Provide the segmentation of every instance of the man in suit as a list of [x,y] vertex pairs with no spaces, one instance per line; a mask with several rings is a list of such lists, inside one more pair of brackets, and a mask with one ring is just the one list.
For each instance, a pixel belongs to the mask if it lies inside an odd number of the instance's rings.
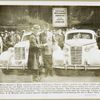
[[30,44],[29,53],[28,66],[28,68],[32,71],[33,75],[33,79],[36,79],[39,74],[39,58],[40,48],[39,35],[38,33],[40,29],[40,26],[38,25],[34,25],[32,29],[32,32],[30,36],[29,37]]
[[42,34],[41,32],[40,38],[40,42],[42,45],[42,52],[44,65],[45,71],[45,76],[49,76],[48,75],[52,76],[53,74],[52,61],[53,47],[53,41],[54,43],[53,38],[53,33],[48,30],[45,30]]
[[98,49],[100,49],[100,29],[98,29],[97,32],[97,40],[96,38]]

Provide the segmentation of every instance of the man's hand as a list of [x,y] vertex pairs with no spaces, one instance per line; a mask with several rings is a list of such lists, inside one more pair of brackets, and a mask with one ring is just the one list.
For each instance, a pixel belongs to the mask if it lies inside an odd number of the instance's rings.
[[47,43],[46,43],[42,45],[45,46],[43,47],[47,46]]

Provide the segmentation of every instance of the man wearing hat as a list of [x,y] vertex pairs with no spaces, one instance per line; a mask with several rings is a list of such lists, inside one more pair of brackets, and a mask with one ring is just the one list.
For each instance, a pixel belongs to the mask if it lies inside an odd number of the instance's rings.
[[45,71],[45,76],[49,76],[47,75],[52,76],[53,74],[52,61],[53,47],[54,40],[53,35],[53,33],[48,30],[45,30],[40,36],[40,41],[43,47],[42,48],[42,52],[44,65]]
[[34,25],[31,31],[32,31],[32,33],[29,37],[30,44],[29,53],[28,67],[32,72],[33,74],[33,79],[36,79],[39,74],[39,54],[40,50],[39,52],[40,45],[39,40],[39,33],[38,35],[40,28],[40,26],[38,25]]
[[96,38],[98,49],[100,49],[100,29],[98,29],[97,32],[97,40]]

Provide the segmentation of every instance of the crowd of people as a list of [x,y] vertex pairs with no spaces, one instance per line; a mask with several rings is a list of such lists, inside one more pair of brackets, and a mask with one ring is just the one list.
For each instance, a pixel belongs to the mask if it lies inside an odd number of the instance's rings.
[[[30,44],[29,52],[28,67],[29,70],[34,71],[31,73],[35,74],[33,76],[35,77],[41,73],[43,67],[45,70],[45,76],[49,76],[48,75],[52,76],[53,74],[52,63],[52,59],[53,49],[57,48],[56,47],[56,43],[57,45],[60,49],[63,49],[64,44],[64,40],[65,36],[64,36],[67,30],[57,29],[52,28],[52,29],[46,27],[42,28],[39,25],[35,24],[37,25],[33,25],[33,27],[30,27],[30,28],[19,31],[17,30],[10,30],[10,31],[6,29],[5,29],[2,31],[0,31],[0,53],[2,53],[4,51],[8,50],[9,47],[13,47],[14,45],[20,41],[29,40]],[[99,35],[100,31],[99,29],[97,33],[97,35]],[[100,39],[97,40],[98,44],[100,43],[98,42]],[[100,47],[99,45],[98,47]]]
[[[19,41],[29,40],[30,44],[29,50],[28,65],[28,70],[30,70],[33,74],[34,79],[38,79],[37,78],[42,72],[44,68],[45,70],[45,76],[53,76],[54,71],[53,73],[52,62],[52,57],[54,49],[56,49],[56,47],[61,48],[59,49],[63,49],[64,44],[64,40],[65,36],[64,36],[67,30],[57,29],[53,29],[55,28],[51,29],[46,27],[42,28],[38,25],[37,24],[33,25],[33,27],[30,27],[30,28],[19,31],[17,30],[10,30],[10,31],[6,29],[2,31],[0,31],[0,53],[2,53],[4,51],[8,50],[9,47],[13,47],[16,43],[21,42]],[[99,33],[96,35],[99,35],[100,31],[100,30],[96,33]],[[97,41],[99,43],[98,41],[100,40],[99,38]],[[98,47],[100,47],[99,45]]]
[[9,31],[6,29],[2,31],[0,31],[0,40],[1,46],[0,44],[1,48],[1,52],[0,53],[7,50],[9,47],[12,47],[21,40],[21,35],[19,31],[12,31],[14,30]]
[[51,29],[44,27],[46,28],[40,29],[42,28],[38,25],[32,25],[34,26],[29,29],[25,29],[20,31],[16,30],[10,30],[10,31],[6,29],[0,32],[0,41],[1,51],[0,53],[4,51],[8,50],[9,47],[13,47],[14,45],[20,41],[29,40],[30,42],[29,55],[28,64],[28,68],[31,72],[32,71],[34,78],[34,80],[36,76],[36,79],[38,75],[42,73],[42,69],[45,69],[45,76],[51,75],[50,76],[54,75],[53,74],[52,63],[52,58],[53,48],[54,50],[53,46],[54,44],[58,44],[61,49],[63,48],[64,41],[64,37],[65,31],[64,31],[61,29]]
[[49,28],[46,28],[43,30],[42,31],[39,25],[34,25],[33,28],[31,28],[30,32],[25,32],[29,34],[25,36],[24,36],[23,40],[29,40],[30,42],[29,54],[28,65],[28,69],[31,70],[34,75],[33,76],[35,80],[39,74],[40,75],[42,73],[42,69],[45,69],[45,76],[53,76],[52,60],[53,51],[54,47],[52,46],[55,46],[57,44],[61,49],[63,48],[64,40],[64,34],[61,29],[57,30],[58,31],[47,29]]

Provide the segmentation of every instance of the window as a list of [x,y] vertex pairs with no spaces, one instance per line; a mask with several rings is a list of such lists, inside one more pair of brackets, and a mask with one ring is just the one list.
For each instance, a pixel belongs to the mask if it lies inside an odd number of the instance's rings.
[[71,33],[67,35],[67,39],[92,39],[92,34],[88,33],[78,32],[76,33]]

